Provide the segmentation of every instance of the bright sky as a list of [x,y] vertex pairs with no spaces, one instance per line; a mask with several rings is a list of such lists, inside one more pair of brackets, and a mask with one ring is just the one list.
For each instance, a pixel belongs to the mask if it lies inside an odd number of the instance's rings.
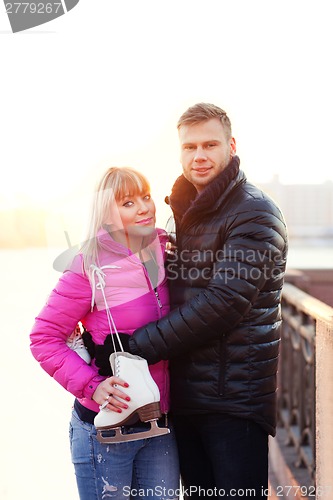
[[0,206],[9,206],[32,199],[56,212],[83,212],[92,185],[107,167],[113,165],[131,165],[144,172],[151,181],[158,209],[162,215],[165,209],[162,201],[181,171],[175,122],[187,107],[199,101],[213,102],[226,110],[232,121],[242,168],[253,182],[265,182],[277,173],[283,182],[322,182],[333,179],[331,148],[332,91],[333,87],[331,65],[332,54],[331,1],[274,0],[131,0],[123,1],[101,0],[80,0],[79,4],[67,14],[47,24],[25,32],[12,34],[3,6],[0,11],[1,77],[0,110],[1,144],[0,153],[2,173],[0,187]]

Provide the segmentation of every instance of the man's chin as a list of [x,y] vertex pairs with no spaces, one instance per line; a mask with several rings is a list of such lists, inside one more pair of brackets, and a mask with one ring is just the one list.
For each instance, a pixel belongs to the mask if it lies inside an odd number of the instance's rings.
[[195,174],[191,176],[191,181],[193,185],[201,186],[204,187],[210,183],[216,176],[215,172],[211,170],[207,170],[204,174],[200,174],[196,173]]
[[211,177],[203,179],[194,179],[193,178],[192,183],[198,192],[200,192],[205,189],[205,187],[211,183],[214,180],[215,176],[211,176]]

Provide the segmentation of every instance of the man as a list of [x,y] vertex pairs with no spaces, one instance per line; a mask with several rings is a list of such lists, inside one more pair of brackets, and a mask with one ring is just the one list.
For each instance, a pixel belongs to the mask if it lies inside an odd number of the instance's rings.
[[287,249],[286,227],[280,211],[272,201],[256,187],[247,182],[245,175],[239,168],[240,161],[236,154],[236,143],[232,135],[230,121],[225,111],[214,105],[201,103],[190,108],[181,116],[178,125],[183,173],[175,182],[169,200],[174,215],[176,252],[171,252],[169,265],[170,291],[173,309],[169,315],[136,331],[129,342],[131,352],[143,356],[152,364],[162,359],[170,359],[172,412],[179,450],[184,497],[221,496],[239,498],[249,497],[266,498],[268,478],[268,434],[275,435],[276,419],[276,379],[281,319],[280,304]]

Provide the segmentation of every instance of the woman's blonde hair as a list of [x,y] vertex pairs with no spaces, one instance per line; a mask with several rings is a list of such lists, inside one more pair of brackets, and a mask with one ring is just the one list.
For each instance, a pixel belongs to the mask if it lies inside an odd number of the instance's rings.
[[116,210],[116,203],[127,196],[136,196],[144,193],[145,194],[150,192],[150,186],[148,181],[144,175],[132,168],[128,167],[111,167],[104,174],[97,186],[94,196],[88,229],[87,237],[81,248],[83,256],[83,262],[84,272],[89,276],[89,269],[91,264],[98,264],[98,259],[99,245],[97,235],[100,229],[107,224],[112,214],[112,210]]

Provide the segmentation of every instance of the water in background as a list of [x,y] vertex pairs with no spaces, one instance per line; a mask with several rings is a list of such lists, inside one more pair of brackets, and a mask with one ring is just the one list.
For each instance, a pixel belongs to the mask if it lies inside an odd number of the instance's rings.
[[[1,301],[2,357],[0,365],[2,386],[2,421],[0,471],[0,499],[5,500],[17,500],[21,498],[36,500],[78,499],[73,469],[70,457],[68,439],[68,423],[70,416],[73,397],[69,394],[41,369],[30,353],[28,335],[37,314],[45,302],[48,294],[60,276],[52,267],[54,259],[59,255],[59,251],[47,249],[27,249],[23,250],[0,250],[1,264]],[[308,248],[303,242],[291,245],[288,267],[333,268],[333,244],[317,244]]]
[[304,269],[308,268],[315,269],[333,269],[333,240],[315,240],[311,241],[301,240],[291,240],[289,247],[287,269]]

